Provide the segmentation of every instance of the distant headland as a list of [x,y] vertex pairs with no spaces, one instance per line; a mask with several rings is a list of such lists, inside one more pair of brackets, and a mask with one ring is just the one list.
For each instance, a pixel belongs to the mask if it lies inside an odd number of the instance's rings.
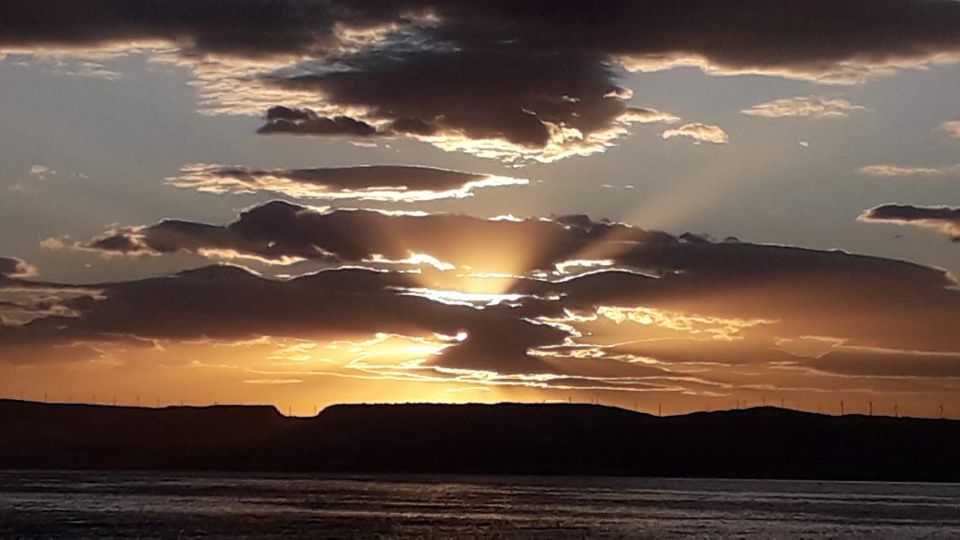
[[312,418],[284,417],[272,406],[229,406],[148,408],[44,403],[0,399],[0,469],[97,469],[282,471],[333,473],[613,475],[738,478],[776,478],[842,480],[960,481],[960,463],[955,454],[960,445],[960,421],[854,415],[832,416],[768,407],[659,417],[612,407],[574,404],[333,405]]

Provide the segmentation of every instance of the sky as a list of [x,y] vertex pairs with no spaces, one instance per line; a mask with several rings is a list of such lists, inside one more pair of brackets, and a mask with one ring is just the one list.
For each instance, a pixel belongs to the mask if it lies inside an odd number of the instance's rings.
[[605,0],[591,3],[290,0],[33,0],[0,8],[0,396],[53,401],[134,404],[268,403],[297,415],[344,402],[597,402],[664,414],[779,403],[804,410],[899,413],[921,416],[960,415],[960,22],[957,0]]

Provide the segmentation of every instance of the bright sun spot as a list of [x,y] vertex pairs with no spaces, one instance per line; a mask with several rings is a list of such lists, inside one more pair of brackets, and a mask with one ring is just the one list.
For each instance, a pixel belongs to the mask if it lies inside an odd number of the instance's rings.
[[465,341],[469,336],[469,334],[465,331],[460,330],[456,335],[455,338],[458,341]]

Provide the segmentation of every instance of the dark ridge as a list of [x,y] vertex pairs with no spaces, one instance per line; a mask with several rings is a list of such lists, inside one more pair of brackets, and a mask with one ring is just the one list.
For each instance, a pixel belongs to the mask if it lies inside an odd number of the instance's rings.
[[77,468],[133,469],[137,468],[160,469],[226,468],[245,467],[253,464],[232,463],[223,452],[231,448],[250,448],[263,444],[290,427],[291,423],[272,406],[249,406],[221,405],[202,407],[176,407],[156,408],[70,404],[52,404],[0,399],[0,467]]
[[235,470],[359,473],[434,473],[604,475],[929,481],[960,481],[960,462],[952,454],[960,445],[960,421],[851,415],[838,417],[767,407],[731,411],[703,412],[662,418],[613,407],[573,404],[426,405],[332,405],[314,418],[289,418],[266,406],[232,406],[147,408],[44,404],[0,399],[0,468]]

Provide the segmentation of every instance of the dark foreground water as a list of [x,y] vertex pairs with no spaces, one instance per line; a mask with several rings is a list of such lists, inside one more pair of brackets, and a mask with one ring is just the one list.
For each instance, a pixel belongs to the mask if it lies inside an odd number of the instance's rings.
[[589,537],[844,537],[915,538],[960,537],[960,485],[650,479],[508,477],[315,477],[307,475],[267,475],[138,473],[0,472],[0,536],[5,537],[232,537],[514,537],[518,538]]

